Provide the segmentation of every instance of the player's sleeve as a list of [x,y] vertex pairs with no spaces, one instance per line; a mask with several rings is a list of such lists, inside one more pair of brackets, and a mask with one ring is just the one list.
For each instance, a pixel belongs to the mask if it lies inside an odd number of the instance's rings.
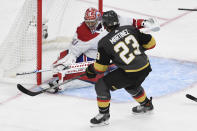
[[106,52],[103,47],[99,47],[98,50],[96,61],[94,64],[94,68],[97,73],[102,73],[106,71],[107,70],[110,63],[110,58],[108,54]]
[[118,15],[119,18],[120,26],[129,25],[131,25],[137,28],[138,29],[139,29],[143,28],[143,24],[142,24],[144,20],[145,19],[136,19],[131,17],[119,16]]
[[74,35],[76,36],[74,36],[71,44],[69,48],[69,53],[73,54],[74,56],[78,57],[83,53],[90,49],[91,49],[91,42],[90,41],[86,41],[85,43],[85,41],[81,41],[81,40],[77,38],[77,34]]
[[148,50],[154,48],[156,46],[156,42],[153,36],[152,35],[139,32],[139,44],[145,49],[143,50]]
[[89,39],[85,41],[80,39],[82,36],[80,35],[83,35],[83,37],[86,37],[86,33],[79,33],[79,34],[76,32],[73,39],[71,46],[70,44],[69,52],[76,56],[77,57],[79,57],[81,54],[86,52],[92,49],[93,49],[97,48],[98,42],[102,37],[106,35],[106,32],[101,33],[98,35],[93,37],[87,38]]

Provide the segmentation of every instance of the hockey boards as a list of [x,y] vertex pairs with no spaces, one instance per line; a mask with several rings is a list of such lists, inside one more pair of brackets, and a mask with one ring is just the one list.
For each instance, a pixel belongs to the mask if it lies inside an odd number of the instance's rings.
[[187,98],[196,102],[197,102],[197,98],[189,94],[186,94],[186,96]]
[[61,83],[59,83],[51,87],[50,87],[44,89],[38,86],[36,90],[38,91],[34,91],[30,89],[25,88],[23,85],[19,84],[17,84],[17,88],[22,92],[25,94],[29,95],[30,96],[35,96],[48,91],[48,90],[53,89],[69,82],[73,80],[78,79],[81,77],[85,76],[87,74],[82,74],[80,75],[75,77],[68,80],[64,81]]

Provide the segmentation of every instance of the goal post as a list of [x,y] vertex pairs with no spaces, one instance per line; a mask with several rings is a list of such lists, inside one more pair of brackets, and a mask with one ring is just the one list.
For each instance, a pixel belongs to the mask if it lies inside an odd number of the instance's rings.
[[[37,0],[37,70],[41,70],[42,68],[42,0]],[[42,82],[42,73],[40,72],[38,73],[37,74],[37,85],[40,85]]]
[[98,6],[99,12],[101,12],[102,14],[103,10],[103,0],[99,0],[98,2]]
[[0,43],[0,79],[3,80],[3,79],[12,81],[15,83],[26,83],[41,84],[43,80],[48,77],[52,77],[52,74],[42,73],[41,72],[29,75],[20,76],[16,76],[16,73],[26,72],[30,72],[36,70],[41,70],[50,67],[57,57],[61,51],[67,49],[69,45],[76,30],[77,26],[83,21],[84,17],[85,10],[90,7],[96,7],[101,13],[103,10],[103,0],[89,0],[89,2],[85,0],[24,0],[23,4],[16,16],[8,33],[2,43]]

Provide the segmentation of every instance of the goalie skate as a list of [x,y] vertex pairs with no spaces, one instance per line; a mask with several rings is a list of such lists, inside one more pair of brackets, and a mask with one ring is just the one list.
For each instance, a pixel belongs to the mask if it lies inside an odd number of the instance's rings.
[[[58,85],[58,87],[48,89],[48,90],[45,91],[48,93],[50,93],[54,94],[61,90],[61,89]],[[49,87],[52,87],[58,84],[58,80],[59,82],[58,78],[56,79],[55,79],[51,81],[48,82]]]

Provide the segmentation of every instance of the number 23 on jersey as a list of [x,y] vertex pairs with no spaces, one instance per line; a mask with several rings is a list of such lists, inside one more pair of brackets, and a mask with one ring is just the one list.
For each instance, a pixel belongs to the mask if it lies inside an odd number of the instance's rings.
[[[134,60],[136,55],[140,55],[141,53],[139,49],[139,44],[135,37],[132,35],[127,36],[124,40],[125,41],[121,41],[117,43],[114,47],[114,51],[119,54],[120,57],[125,64],[129,64],[130,63]],[[132,49],[133,51],[132,52],[130,51],[131,49],[127,46],[129,45],[131,44],[133,49]],[[122,49],[121,51],[119,50]]]

